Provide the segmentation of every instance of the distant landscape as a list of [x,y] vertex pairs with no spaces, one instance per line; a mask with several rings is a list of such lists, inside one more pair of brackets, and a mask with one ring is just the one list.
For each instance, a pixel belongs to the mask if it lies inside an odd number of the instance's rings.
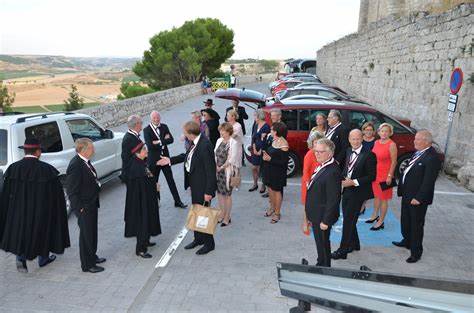
[[62,110],[63,101],[68,98],[72,83],[77,86],[80,96],[85,99],[86,107],[115,100],[120,91],[121,82],[135,81],[139,78],[130,70],[139,58],[89,58],[56,56],[14,55],[0,55],[0,78],[10,91],[16,94],[13,109],[25,112],[41,112]]

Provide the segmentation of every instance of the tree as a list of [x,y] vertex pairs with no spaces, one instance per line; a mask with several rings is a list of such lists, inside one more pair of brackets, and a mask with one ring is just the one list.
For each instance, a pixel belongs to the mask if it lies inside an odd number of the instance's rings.
[[15,93],[9,93],[6,85],[3,85],[3,81],[1,79],[0,82],[0,112],[4,112],[9,111],[11,106],[13,103],[15,99]]
[[217,19],[201,18],[193,21],[187,21],[181,27],[161,32],[150,39],[150,49],[145,51],[142,60],[135,65],[133,70],[141,79],[145,83],[154,90],[159,90],[179,86],[188,83],[196,82],[202,75],[207,75],[219,69],[222,63],[234,53],[234,46],[233,41],[234,33]]
[[270,72],[274,71],[278,68],[279,64],[279,62],[274,60],[262,60],[258,63],[260,63],[264,69],[265,72]]
[[142,84],[135,82],[123,82],[120,89],[121,93],[117,98],[119,100],[135,97],[154,92],[155,91],[151,88],[147,86],[143,86]]
[[76,87],[75,85],[71,85],[71,92],[69,93],[69,97],[68,99],[64,101],[65,105],[65,110],[68,111],[72,111],[80,109],[82,109],[84,105],[84,99],[80,97]]

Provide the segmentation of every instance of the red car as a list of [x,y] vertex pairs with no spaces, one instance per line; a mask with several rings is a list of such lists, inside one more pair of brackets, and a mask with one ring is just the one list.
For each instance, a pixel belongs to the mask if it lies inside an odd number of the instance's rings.
[[290,148],[290,158],[288,166],[288,176],[290,177],[296,174],[300,169],[305,155],[308,150],[307,141],[310,131],[315,125],[315,118],[318,113],[323,113],[327,116],[331,109],[336,109],[340,111],[342,115],[344,125],[351,129],[360,128],[365,122],[372,121],[377,129],[381,123],[387,122],[394,127],[394,133],[391,138],[397,144],[398,152],[398,160],[396,170],[396,176],[402,171],[411,155],[415,150],[413,141],[416,131],[410,127],[410,121],[406,119],[394,118],[377,110],[373,107],[361,104],[346,104],[342,102],[326,100],[290,100],[283,103],[279,102],[272,105],[261,108],[267,113],[266,121],[271,125],[270,112],[273,108],[278,108],[282,110],[282,121],[288,126],[288,134],[287,138]]

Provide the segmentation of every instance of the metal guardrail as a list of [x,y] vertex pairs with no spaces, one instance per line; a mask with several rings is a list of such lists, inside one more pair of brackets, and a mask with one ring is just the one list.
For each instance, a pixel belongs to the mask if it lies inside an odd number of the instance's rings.
[[344,269],[283,263],[277,263],[278,277],[279,284],[282,295],[299,300],[299,307],[291,308],[290,312],[303,312],[308,310],[308,304],[312,303],[330,310],[349,312],[474,312],[474,282],[459,280],[444,280],[433,278],[391,274],[372,271],[366,267],[362,267],[360,271]]

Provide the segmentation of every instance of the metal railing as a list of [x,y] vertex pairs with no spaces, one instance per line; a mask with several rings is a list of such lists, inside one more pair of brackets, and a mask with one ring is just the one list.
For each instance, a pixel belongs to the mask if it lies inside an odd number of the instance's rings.
[[474,312],[474,282],[459,280],[445,280],[434,278],[390,274],[372,271],[366,267],[362,267],[361,270],[353,270],[284,263],[277,263],[278,277],[279,284],[282,295],[299,300],[298,307],[292,308],[290,312],[301,312],[308,311],[312,303],[330,310],[348,312]]

